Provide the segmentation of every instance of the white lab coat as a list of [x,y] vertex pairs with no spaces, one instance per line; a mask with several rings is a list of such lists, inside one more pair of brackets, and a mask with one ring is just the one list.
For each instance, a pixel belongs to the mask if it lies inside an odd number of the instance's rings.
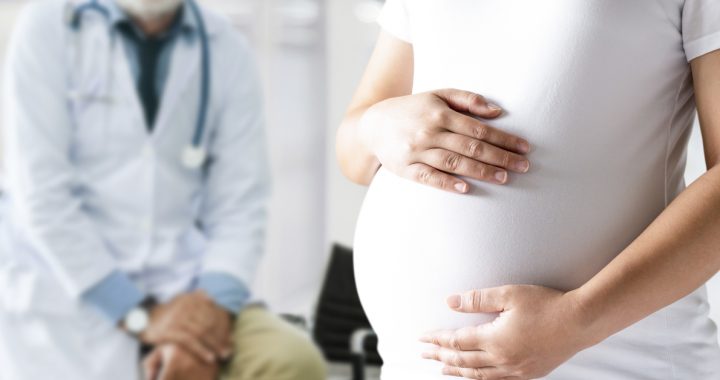
[[193,287],[195,278],[204,270],[230,274],[250,286],[263,247],[268,174],[258,77],[245,42],[225,19],[204,10],[212,54],[212,89],[205,142],[210,159],[207,168],[189,169],[182,164],[181,155],[190,142],[195,128],[200,82],[200,45],[180,38],[174,47],[172,63],[153,134],[148,134],[140,103],[121,41],[111,36],[106,20],[94,12],[86,13],[79,33],[70,29],[65,20],[66,0],[35,1],[21,16],[10,46],[5,96],[7,117],[5,136],[7,190],[0,232],[0,380],[72,379],[77,380],[133,380],[138,378],[137,342],[119,330],[91,306],[80,302],[80,295],[117,268],[129,274],[139,288],[164,300]]

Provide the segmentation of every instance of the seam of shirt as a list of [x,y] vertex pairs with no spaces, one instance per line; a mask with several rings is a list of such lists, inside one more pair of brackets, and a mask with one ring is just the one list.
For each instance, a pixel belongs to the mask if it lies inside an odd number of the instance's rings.
[[680,4],[678,4],[677,14],[678,18],[677,22],[674,21],[672,15],[669,13],[667,8],[664,3],[660,0],[655,0],[656,4],[661,8],[668,22],[675,28],[678,33],[682,34],[682,16],[684,5],[685,0]]
[[669,201],[668,190],[668,171],[669,153],[669,149],[671,137],[671,131],[679,109],[678,104],[679,97],[684,84],[689,73],[688,71],[683,77],[678,84],[678,86],[674,98],[673,111],[669,119],[668,123],[668,127],[666,129],[666,142],[664,172],[664,209],[668,206]]

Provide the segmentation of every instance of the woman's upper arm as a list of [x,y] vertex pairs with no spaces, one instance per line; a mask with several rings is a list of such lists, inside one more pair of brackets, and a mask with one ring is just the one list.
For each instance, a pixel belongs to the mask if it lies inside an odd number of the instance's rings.
[[693,75],[694,87],[703,142],[705,153],[706,164],[708,169],[720,164],[720,50],[699,57],[691,61],[691,66]]
[[413,81],[413,48],[411,44],[402,40],[383,30],[381,32],[369,62],[349,108],[348,113],[353,113],[358,110],[367,108],[383,100],[411,94]]

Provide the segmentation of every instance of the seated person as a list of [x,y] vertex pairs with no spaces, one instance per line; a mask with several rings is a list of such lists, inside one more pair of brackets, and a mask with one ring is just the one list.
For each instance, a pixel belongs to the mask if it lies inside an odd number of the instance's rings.
[[78,380],[193,379],[324,380],[325,367],[318,350],[303,333],[271,314],[249,291],[263,247],[269,177],[259,83],[246,42],[227,21],[188,0],[103,0],[74,3],[64,0],[32,2],[21,17],[10,47],[5,98],[8,115],[5,136],[7,187],[0,236],[0,360],[3,380],[71,379]]

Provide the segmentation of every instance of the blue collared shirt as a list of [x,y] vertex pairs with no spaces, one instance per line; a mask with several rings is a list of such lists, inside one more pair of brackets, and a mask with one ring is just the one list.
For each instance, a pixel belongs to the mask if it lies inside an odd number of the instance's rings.
[[[96,307],[114,322],[118,322],[134,307],[140,304],[145,296],[133,283],[125,273],[116,270],[99,283],[83,294],[83,299]],[[208,272],[202,274],[197,280],[197,288],[205,291],[220,306],[233,313],[237,313],[247,302],[250,296],[249,287],[241,281],[228,274],[219,272]],[[171,65],[173,48],[178,39],[185,38],[192,43],[199,43],[197,22],[190,12],[184,6],[177,20],[166,33],[167,43],[160,56],[156,70],[156,88],[158,95],[163,93]],[[120,38],[126,53],[132,74],[136,82],[140,79],[140,65],[135,43],[123,33],[119,32],[118,27],[125,23],[129,23],[137,37],[146,38],[142,31],[136,27],[132,20],[112,1],[109,8],[110,14],[110,28],[109,32]]]
[[[189,43],[194,43],[198,33],[196,20],[192,17],[191,12],[186,11],[185,8],[181,8],[178,15],[178,19],[173,22],[169,29],[157,37],[165,40],[165,46],[161,52],[156,70],[156,80],[155,86],[157,94],[162,94],[168,77],[172,56],[173,48],[178,39],[185,38]],[[136,43],[126,35],[120,32],[121,25],[129,25],[136,37],[142,40],[149,38],[143,32],[115,2],[111,2],[109,10],[110,12],[110,30],[109,32],[120,38],[126,54],[132,75],[136,82],[140,79],[140,66]]]

